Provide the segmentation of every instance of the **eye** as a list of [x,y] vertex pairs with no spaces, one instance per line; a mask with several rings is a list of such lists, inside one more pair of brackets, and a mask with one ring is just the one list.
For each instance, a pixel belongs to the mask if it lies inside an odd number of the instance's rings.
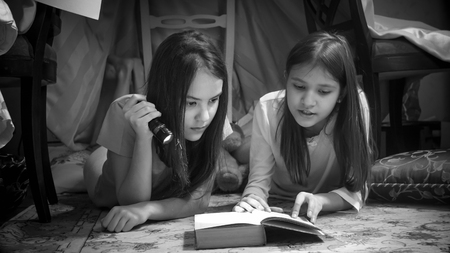
[[211,98],[210,103],[217,103],[219,101],[219,97],[216,97],[212,99]]
[[295,89],[302,90],[306,89],[306,87],[304,85],[296,83],[294,83],[292,84]]
[[319,93],[324,94],[328,94],[332,92],[329,90],[325,90],[321,89],[320,91],[319,89]]
[[186,103],[188,107],[195,107],[197,103],[198,102],[192,101],[187,101]]

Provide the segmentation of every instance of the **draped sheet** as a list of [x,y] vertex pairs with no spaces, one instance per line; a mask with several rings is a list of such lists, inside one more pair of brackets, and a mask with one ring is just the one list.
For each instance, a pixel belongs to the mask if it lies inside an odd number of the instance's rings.
[[450,62],[450,31],[446,30],[439,30],[436,28],[419,21],[415,21],[405,20],[381,16],[382,15],[375,15],[374,10],[374,4],[372,0],[362,0],[365,15],[368,27],[369,27],[372,37],[383,39],[390,39],[397,38],[402,36],[411,42],[429,53],[442,60]]
[[108,56],[116,56],[126,58],[134,58],[139,57],[138,42],[138,32],[135,11],[136,1],[112,0],[104,0],[99,20],[94,20],[66,12],[61,12],[62,26],[61,33],[55,37],[53,45],[58,55],[57,83],[52,85],[48,86],[47,113],[47,124],[50,131],[62,141],[65,145],[74,150],[82,150],[90,145],[95,144],[96,138],[95,134],[102,121],[102,115],[97,115],[97,111],[102,108],[101,99],[106,100],[103,104],[107,104],[113,100],[110,96],[101,97],[102,85],[108,90],[116,90],[117,83],[104,81]]

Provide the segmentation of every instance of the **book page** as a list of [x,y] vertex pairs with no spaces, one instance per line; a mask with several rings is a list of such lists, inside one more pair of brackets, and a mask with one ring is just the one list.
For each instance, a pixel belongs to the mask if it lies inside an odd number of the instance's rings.
[[284,229],[300,232],[305,233],[317,235],[325,235],[325,233],[319,229],[314,228],[312,227],[300,225],[288,222],[281,220],[270,219],[266,221],[263,221],[263,225],[273,227]]
[[222,226],[242,224],[246,224],[259,225],[265,220],[275,219],[282,220],[302,226],[312,228],[319,230],[320,229],[303,217],[293,218],[289,215],[282,213],[261,211],[259,210],[254,210],[252,213],[248,212],[238,213],[240,212],[230,212],[208,213],[195,215],[195,230]]
[[244,224],[257,225],[261,225],[261,216],[256,215],[252,215],[252,213],[246,212],[242,213],[234,212],[221,212],[217,213],[209,213],[199,214],[194,216],[195,224],[195,230],[205,229],[207,228],[223,226],[229,225]]
[[277,219],[278,220],[284,220],[288,222],[311,228],[318,229],[320,229],[304,217],[292,218],[290,215],[282,213],[274,212],[269,212],[257,210],[255,210],[251,213],[260,217],[259,219],[262,223],[265,220]]

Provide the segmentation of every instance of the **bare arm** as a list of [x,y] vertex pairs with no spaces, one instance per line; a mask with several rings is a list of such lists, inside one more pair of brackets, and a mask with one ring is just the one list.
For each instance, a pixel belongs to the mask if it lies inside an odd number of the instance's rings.
[[145,203],[143,207],[145,211],[150,216],[146,219],[155,220],[163,220],[180,218],[195,215],[193,214],[201,213],[205,212],[208,206],[211,193],[210,191],[198,197],[201,193],[194,194],[193,196],[188,196],[184,198],[171,198],[155,201],[148,201],[143,203]]
[[153,135],[148,127],[148,122],[155,118],[161,116],[160,112],[156,110],[154,104],[144,101],[145,97],[140,95],[132,95],[122,108],[126,121],[130,124],[136,134],[131,158],[122,156],[108,150],[108,159],[113,170],[116,189],[116,193],[117,199],[120,205],[127,205],[150,200],[152,192],[152,162],[154,158],[152,155],[152,141]]
[[195,214],[205,212],[208,206],[212,188],[212,182],[209,182],[189,196],[182,198],[171,198],[155,201],[146,201],[126,206],[117,206],[112,209],[102,221],[102,226],[112,232],[130,231],[135,226],[143,223],[148,220],[164,220],[180,218],[194,215]]
[[116,187],[116,193],[117,199],[120,205],[128,205],[148,200],[151,198],[152,190],[152,154],[151,138],[137,138],[136,140],[132,158],[124,157],[108,150],[108,158],[114,172],[114,176]]

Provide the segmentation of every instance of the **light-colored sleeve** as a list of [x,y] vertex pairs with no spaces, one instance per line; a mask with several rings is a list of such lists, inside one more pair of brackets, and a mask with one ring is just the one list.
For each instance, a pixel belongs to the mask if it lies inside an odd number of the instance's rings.
[[[337,194],[352,206],[354,210],[358,211],[364,206],[364,202],[362,198],[362,195],[360,191],[356,192],[352,192],[345,188],[345,187],[341,187],[343,188],[336,189],[330,192],[333,192]],[[366,193],[368,193],[368,191],[366,188]],[[365,196],[365,200],[367,197],[368,196]]]
[[233,133],[233,128],[232,130],[231,124],[227,116],[225,119],[225,120],[223,132],[223,140],[225,140],[229,135]]
[[243,193],[243,196],[254,194],[266,200],[269,196],[269,191],[271,187],[271,178],[274,172],[275,159],[273,153],[272,153],[270,137],[271,134],[267,107],[263,107],[260,101],[256,106],[254,113],[253,119],[250,154],[250,168],[249,172],[248,183]]
[[125,118],[122,109],[124,105],[127,100],[132,95],[126,95],[119,98],[112,102],[108,110],[103,122],[97,141],[97,143],[103,146],[109,150],[113,152],[122,156],[128,157],[132,157],[136,135],[129,122]]
[[362,110],[363,110],[363,115],[365,123],[366,129],[367,142],[369,141],[370,127],[370,111],[367,99],[362,89],[358,89],[359,94],[359,98]]

